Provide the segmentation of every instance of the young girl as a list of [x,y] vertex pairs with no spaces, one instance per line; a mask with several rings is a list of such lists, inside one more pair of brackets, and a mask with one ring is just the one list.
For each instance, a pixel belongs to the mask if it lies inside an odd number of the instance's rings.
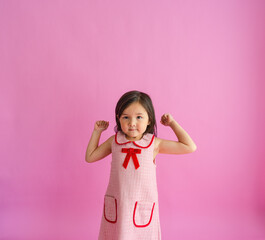
[[164,114],[161,118],[161,124],[171,127],[179,141],[164,140],[156,137],[156,125],[155,114],[152,102],[149,96],[143,92],[135,91],[131,91],[124,94],[119,100],[116,106],[115,113],[117,125],[115,129],[116,134],[112,136],[102,144],[98,146],[101,133],[108,128],[110,122],[104,121],[97,121],[86,151],[86,161],[90,163],[100,160],[112,153],[111,171],[109,182],[104,199],[104,205],[99,236],[98,240],[160,240],[161,238],[156,177],[156,167],[155,158],[158,153],[177,154],[184,154],[196,151],[196,145],[187,133],[174,119],[170,114]]

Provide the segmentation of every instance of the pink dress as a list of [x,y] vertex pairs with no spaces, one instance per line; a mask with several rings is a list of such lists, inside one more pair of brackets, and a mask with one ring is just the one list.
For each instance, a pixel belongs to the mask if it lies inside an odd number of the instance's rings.
[[161,238],[159,215],[158,197],[156,177],[156,166],[153,161],[154,141],[154,135],[149,133],[144,135],[141,140],[133,142],[126,139],[124,133],[118,131],[112,144],[112,157],[110,179],[104,199],[104,205],[100,229],[98,240],[160,240]]

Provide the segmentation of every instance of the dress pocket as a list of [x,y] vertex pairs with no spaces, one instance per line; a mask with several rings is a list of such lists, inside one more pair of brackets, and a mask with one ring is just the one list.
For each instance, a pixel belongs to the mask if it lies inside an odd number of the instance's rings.
[[105,195],[104,200],[104,216],[105,220],[111,223],[116,223],[117,221],[117,202],[116,198],[115,198],[111,196]]
[[155,204],[154,202],[136,202],[135,204],[133,216],[133,221],[135,226],[138,227],[147,227],[151,222],[153,215]]

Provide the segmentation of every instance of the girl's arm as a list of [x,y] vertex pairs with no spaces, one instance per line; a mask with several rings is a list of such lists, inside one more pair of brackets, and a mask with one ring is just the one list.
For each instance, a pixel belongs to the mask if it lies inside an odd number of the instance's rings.
[[197,148],[197,147],[191,138],[188,134],[174,119],[170,114],[164,114],[161,118],[161,123],[166,126],[170,126],[173,131],[178,139],[178,141],[174,141],[161,139],[157,138],[156,140],[157,150],[158,153],[175,154],[184,154],[194,152]]
[[91,163],[102,159],[111,153],[111,145],[113,138],[113,136],[111,137],[99,146],[98,146],[101,133],[107,129],[109,125],[109,122],[103,121],[97,121],[95,124],[93,132],[87,147],[85,159],[87,162]]

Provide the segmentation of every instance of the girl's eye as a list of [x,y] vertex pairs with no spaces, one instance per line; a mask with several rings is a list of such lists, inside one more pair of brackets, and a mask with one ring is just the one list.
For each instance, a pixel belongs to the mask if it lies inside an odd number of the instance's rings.
[[137,116],[137,119],[142,119],[142,116]]
[[128,119],[128,117],[126,116],[124,116],[123,119]]

